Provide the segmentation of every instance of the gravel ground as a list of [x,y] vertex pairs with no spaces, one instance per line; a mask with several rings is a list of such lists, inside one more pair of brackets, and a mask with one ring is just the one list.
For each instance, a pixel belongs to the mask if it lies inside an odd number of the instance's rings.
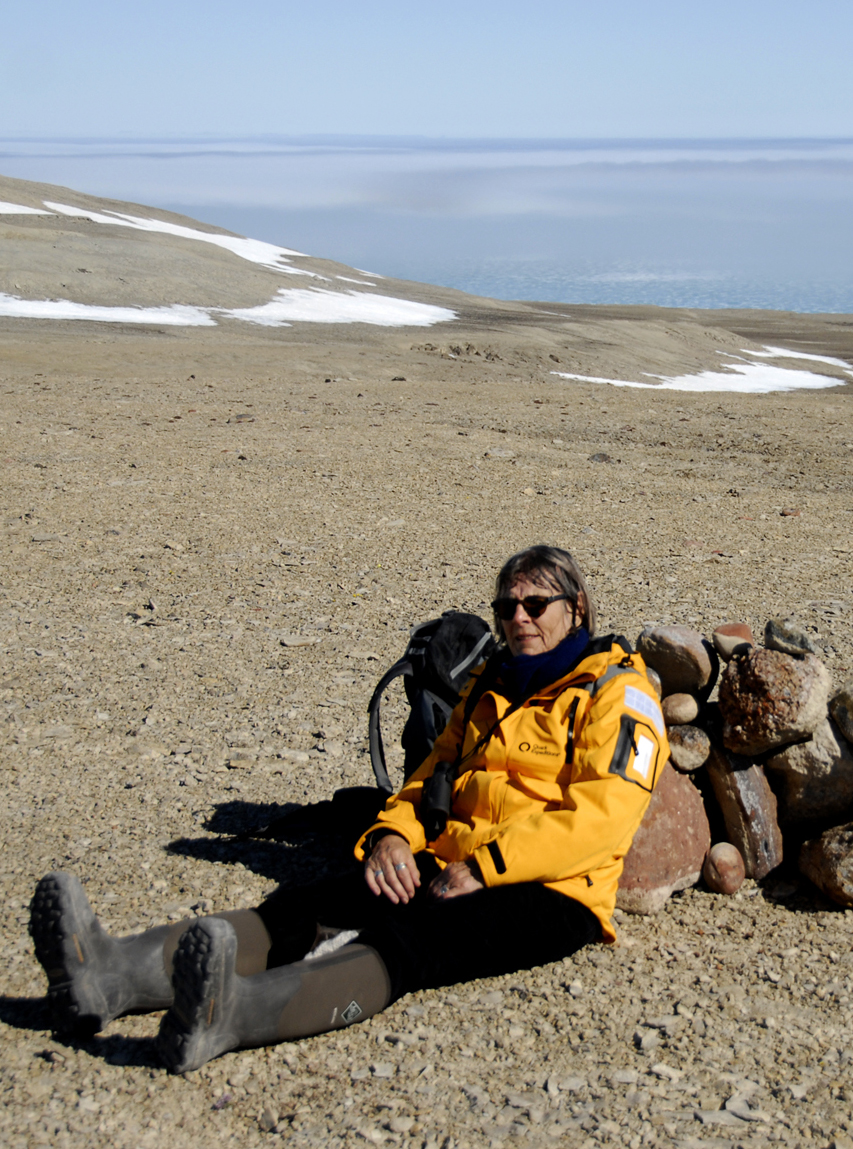
[[[589,575],[601,608],[601,628],[635,636],[646,623],[687,622],[708,633],[721,620],[746,620],[759,633],[768,617],[793,612],[821,648],[837,685],[853,672],[851,389],[763,396],[645,393],[561,382],[548,375],[548,354],[565,355],[591,310],[577,309],[572,325],[513,329],[498,311],[469,318],[464,341],[392,331],[140,333],[6,321],[2,328],[3,546],[0,556],[0,717],[4,992],[0,1000],[0,1127],[5,1146],[161,1146],[170,1136],[187,1145],[396,1145],[440,1149],[521,1144],[730,1146],[760,1144],[853,1148],[853,1029],[851,1010],[853,916],[826,903],[790,869],[727,899],[698,889],[678,894],[657,918],[619,918],[620,941],[531,972],[410,996],[361,1026],[300,1042],[228,1055],[186,1077],[168,1077],[152,1049],[158,1016],[121,1018],[88,1044],[63,1044],[50,1035],[26,925],[33,883],[54,867],[78,872],[102,920],[117,934],[211,910],[254,905],[279,881],[296,882],[342,865],[346,843],[236,841],[233,835],[345,785],[370,782],[365,708],[376,678],[403,650],[408,626],[452,606],[485,614],[495,570],[511,551],[536,540],[570,546]],[[595,375],[612,368],[607,347],[590,334],[583,364]],[[809,347],[838,354],[838,326],[824,345],[813,321]],[[658,313],[634,320],[638,333],[666,327]],[[389,707],[391,726],[403,716],[399,697]]]

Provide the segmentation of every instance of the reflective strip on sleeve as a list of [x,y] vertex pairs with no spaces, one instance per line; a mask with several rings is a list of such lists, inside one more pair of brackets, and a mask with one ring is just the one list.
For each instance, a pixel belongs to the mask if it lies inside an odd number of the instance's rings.
[[664,734],[665,727],[661,710],[658,704],[652,698],[632,685],[627,685],[625,689],[624,698],[625,705],[631,709],[636,711],[651,721],[660,735]]

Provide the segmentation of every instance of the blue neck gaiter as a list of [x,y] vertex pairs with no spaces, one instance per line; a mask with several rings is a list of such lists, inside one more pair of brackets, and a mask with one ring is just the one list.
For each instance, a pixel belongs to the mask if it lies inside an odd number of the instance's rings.
[[499,664],[499,679],[503,686],[507,697],[513,702],[535,695],[537,691],[562,678],[580,658],[589,643],[589,634],[586,628],[581,627],[566,637],[553,649],[534,655],[513,655],[507,651]]

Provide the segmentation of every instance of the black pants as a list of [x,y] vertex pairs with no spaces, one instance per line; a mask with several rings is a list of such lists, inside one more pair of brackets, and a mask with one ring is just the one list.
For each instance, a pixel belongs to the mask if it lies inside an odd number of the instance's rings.
[[277,890],[256,909],[273,939],[267,967],[284,965],[300,959],[313,944],[318,923],[328,927],[362,930],[359,941],[376,949],[386,966],[392,985],[392,1001],[411,991],[508,973],[559,960],[600,937],[600,925],[594,914],[579,902],[535,882],[486,888],[442,902],[429,899],[426,888],[440,870],[430,853],[416,856],[422,884],[408,905],[394,905],[385,897],[372,895],[364,880],[362,867],[355,862],[350,874],[306,887]]

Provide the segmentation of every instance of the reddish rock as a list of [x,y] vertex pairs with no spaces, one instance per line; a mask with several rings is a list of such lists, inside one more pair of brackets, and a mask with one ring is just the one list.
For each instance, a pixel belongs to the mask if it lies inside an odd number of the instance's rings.
[[653,667],[660,675],[664,697],[670,694],[697,691],[708,684],[716,666],[716,655],[711,646],[697,631],[685,626],[661,626],[644,629],[638,637],[637,648],[647,665]]
[[810,740],[785,747],[782,751],[767,759],[766,764],[779,800],[780,820],[784,826],[829,818],[842,819],[849,814],[853,798],[853,753],[834,722],[828,718],[818,726]]
[[711,752],[711,741],[706,732],[697,726],[688,724],[675,726],[667,732],[671,755],[671,762],[675,769],[682,773],[692,773],[705,765]]
[[710,845],[710,830],[701,795],[688,777],[677,773],[667,764],[626,857],[617,895],[617,906],[627,912],[651,914],[659,911],[673,892],[694,884],[699,880],[705,856]]
[[739,655],[748,653],[755,645],[755,639],[749,626],[744,623],[725,623],[717,627],[712,634],[712,642],[719,655],[725,662],[729,662],[735,654]]
[[661,708],[666,726],[679,726],[693,722],[699,715],[699,703],[694,695],[685,693],[677,693],[669,695],[663,699]]
[[744,860],[746,877],[760,879],[781,863],[783,856],[783,842],[777,819],[777,801],[761,767],[749,759],[730,754],[722,748],[714,747],[707,763],[708,772],[724,821],[729,842],[739,850]]
[[745,867],[743,858],[737,848],[728,842],[714,844],[708,854],[703,867],[703,878],[708,886],[713,892],[731,895],[739,889],[745,877]]
[[853,679],[848,679],[829,702],[829,710],[844,737],[848,743],[853,744]]
[[818,839],[805,842],[801,849],[799,860],[800,871],[807,877],[832,900],[845,907],[853,907],[853,822],[829,830]]
[[830,678],[825,666],[813,656],[807,654],[799,658],[777,651],[756,649],[747,655],[731,659],[722,675],[719,692],[719,706],[724,721],[723,740],[727,748],[737,754],[757,754],[809,736],[826,717]]

